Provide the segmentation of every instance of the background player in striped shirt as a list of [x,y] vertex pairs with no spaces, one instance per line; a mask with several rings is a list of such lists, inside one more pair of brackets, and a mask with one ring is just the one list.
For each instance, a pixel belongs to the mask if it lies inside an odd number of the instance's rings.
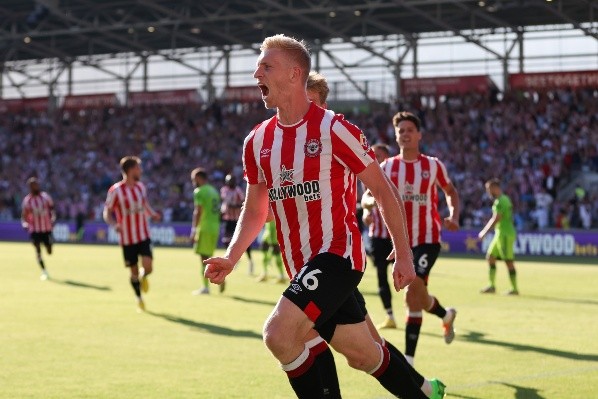
[[37,178],[33,177],[26,180],[31,192],[23,199],[22,206],[22,213],[21,217],[22,225],[29,232],[31,241],[35,248],[38,263],[43,272],[39,278],[46,281],[49,277],[42,257],[41,248],[43,243],[49,256],[52,254],[52,230],[56,217],[53,201],[49,194],[41,190],[39,182]]
[[[369,234],[371,238],[377,238],[378,242],[372,243],[374,262],[379,275],[383,269],[383,280],[388,288],[388,298],[390,298],[390,289],[387,278],[387,267],[390,262],[388,258],[393,248],[392,240],[380,213],[375,206],[370,209],[364,209],[363,217],[365,224],[369,226]],[[323,108],[327,108],[326,100],[329,92],[329,88],[325,77],[318,73],[311,71],[307,83],[307,96],[310,101]],[[369,316],[364,298],[360,291],[356,288],[354,293],[364,315],[370,333],[376,342],[385,347],[399,359],[403,360],[404,356],[397,348],[380,335]],[[413,380],[421,386],[424,393],[430,396],[439,397],[442,383],[437,380],[427,380],[410,365],[407,366]],[[377,163],[382,164],[390,155],[390,148],[384,144],[376,144],[372,147]],[[329,373],[323,373],[322,378],[326,385],[334,385],[335,381],[326,381],[332,378]],[[316,335],[310,333],[308,343],[314,342]]]
[[[240,216],[242,206],[245,199],[245,194],[241,188],[236,183],[235,177],[229,173],[225,178],[225,185],[220,189],[222,219],[224,222],[224,230],[222,240],[222,242],[227,248],[230,243]],[[248,274],[253,277],[254,271],[254,266],[251,253],[251,244],[246,250],[249,265]]]
[[[436,158],[425,155],[420,152],[419,146],[422,136],[420,119],[410,112],[399,112],[393,118],[393,124],[400,149],[400,154],[385,161],[381,167],[389,179],[398,189],[405,205],[409,235],[417,277],[407,290],[406,299],[408,310],[405,334],[406,347],[405,352],[408,361],[412,364],[419,336],[424,310],[441,318],[443,323],[445,343],[450,344],[454,338],[454,330],[453,325],[456,314],[456,309],[442,307],[436,297],[429,294],[427,287],[429,274],[440,252],[440,235],[442,223],[447,230],[453,231],[459,229],[459,198],[458,193],[449,178],[444,164]],[[442,221],[438,212],[438,201],[437,186],[444,191],[450,215]]]
[[269,206],[272,206],[285,265],[292,280],[264,326],[264,342],[280,362],[298,398],[318,398],[327,396],[320,375],[321,361],[304,341],[313,327],[348,359],[351,366],[370,373],[390,392],[400,397],[426,398],[417,382],[413,380],[406,363],[373,340],[354,294],[365,267],[365,254],[356,217],[356,178],[361,179],[372,192],[391,233],[396,252],[393,274],[396,289],[402,289],[415,278],[401,203],[382,173],[362,132],[339,115],[316,106],[307,99],[306,86],[310,65],[310,56],[304,44],[283,35],[276,35],[263,40],[255,74],[266,108],[278,108],[276,116],[258,125],[246,139],[243,153],[244,167],[248,184],[246,199],[236,231],[224,257],[208,258],[206,274],[213,283],[222,283],[249,244],[254,240],[267,218]]
[[[376,267],[379,291],[378,292],[387,315],[386,321],[377,327],[381,328],[396,328],[391,299],[391,290],[388,281],[388,267],[391,262],[387,259],[392,249],[392,241],[382,218],[376,206],[369,208],[364,208],[363,220],[368,229],[368,235],[370,239],[371,257],[372,255],[374,266]],[[382,164],[390,155],[390,148],[384,144],[377,144],[372,147],[374,150],[378,163]]]
[[[191,173],[191,179],[195,187],[193,194],[194,210],[190,237],[194,244],[194,250],[201,258],[201,264],[203,287],[192,292],[192,295],[200,295],[209,294],[209,286],[208,279],[204,276],[205,268],[204,261],[212,256],[217,246],[220,230],[220,196],[217,190],[209,182],[207,172],[202,168],[196,168]],[[219,286],[220,292],[224,292],[225,284],[224,283]]]
[[[143,301],[141,292],[146,293],[149,289],[148,275],[153,271],[153,257],[148,218],[158,222],[162,216],[152,208],[148,202],[146,188],[140,181],[142,173],[141,160],[134,156],[127,156],[121,159],[120,164],[123,179],[119,182],[110,187],[105,204],[103,215],[105,222],[114,227],[119,235],[120,244],[123,249],[125,265],[130,271],[130,281],[136,296],[139,310],[145,310],[145,305]],[[138,259],[140,255],[142,260],[142,269],[138,268]]]

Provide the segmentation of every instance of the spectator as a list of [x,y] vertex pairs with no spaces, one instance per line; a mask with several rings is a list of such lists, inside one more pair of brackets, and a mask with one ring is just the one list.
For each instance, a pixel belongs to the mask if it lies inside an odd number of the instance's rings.
[[[242,141],[254,124],[265,118],[267,112],[260,103],[236,104],[221,103],[205,108],[199,105],[177,106],[147,106],[59,112],[52,116],[27,110],[16,114],[0,114],[0,220],[18,219],[26,179],[34,174],[47,182],[47,190],[54,196],[58,218],[73,220],[82,213],[87,218],[100,220],[104,193],[119,176],[119,171],[113,167],[124,154],[138,154],[142,159],[151,203],[165,212],[165,220],[189,221],[192,213],[191,199],[188,195],[192,190],[186,177],[189,164],[201,165],[212,172],[211,180],[220,185],[227,172],[241,179],[240,165]],[[424,100],[419,96],[403,99],[395,107],[412,111],[422,118],[424,129],[424,152],[443,159],[464,200],[461,224],[470,228],[480,227],[490,214],[489,200],[485,197],[483,182],[496,174],[506,183],[505,190],[514,203],[514,219],[519,229],[560,227],[594,227],[598,220],[598,191],[577,190],[576,202],[565,204],[556,199],[560,186],[580,173],[598,172],[598,91],[582,89],[549,91],[529,94],[507,93],[501,100],[492,94],[475,93]],[[348,113],[347,118],[362,128],[370,142],[394,143],[391,117],[396,109],[371,113]]]

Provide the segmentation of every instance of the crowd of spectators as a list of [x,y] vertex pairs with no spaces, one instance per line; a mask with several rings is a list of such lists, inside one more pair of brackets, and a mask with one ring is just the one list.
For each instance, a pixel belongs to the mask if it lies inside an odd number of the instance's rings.
[[107,189],[121,178],[118,161],[125,155],[136,155],[141,158],[144,172],[142,179],[148,189],[150,204],[163,212],[164,221],[190,221],[192,212],[192,185],[189,172],[200,165],[210,171],[215,184],[220,185],[226,173],[232,172],[241,178],[242,172],[240,163],[242,142],[249,129],[267,115],[263,106],[251,105],[228,107],[215,105],[205,109],[199,105],[173,106],[146,106],[134,108],[116,108],[58,112],[52,117],[27,112],[14,115],[0,114],[0,220],[19,218],[21,199],[27,194],[26,179],[31,176],[39,177],[43,187],[54,199],[58,219],[73,220],[82,215],[85,220],[100,220]]
[[[192,210],[192,188],[189,173],[194,167],[203,166],[209,170],[214,183],[219,186],[228,172],[241,177],[241,150],[244,137],[253,126],[270,115],[261,103],[249,104],[215,104],[207,108],[199,105],[93,109],[77,111],[57,111],[51,117],[44,113],[0,114],[0,221],[19,218],[21,200],[27,193],[26,178],[38,175],[44,188],[54,197],[58,216],[62,220],[100,220],[107,188],[121,178],[117,163],[123,155],[136,154],[143,160],[144,178],[152,205],[163,212],[165,221],[190,221]],[[397,151],[390,117],[399,109],[415,112],[423,121],[423,152],[439,157],[445,163],[462,199],[461,225],[478,229],[489,217],[491,201],[484,193],[484,180],[497,176],[504,182],[504,189],[514,202],[516,224],[519,229],[570,228],[598,228],[598,190],[580,186],[564,199],[560,190],[581,173],[598,172],[598,93],[590,90],[565,91],[528,94],[519,93],[500,98],[495,93],[471,94],[435,99],[416,97],[403,100],[383,112],[347,114],[347,118],[362,128],[371,142],[387,142]]]
[[505,97],[496,97],[496,93],[474,94],[447,98],[432,104],[422,102],[420,98],[413,98],[398,107],[416,110],[424,124],[424,152],[437,156],[446,163],[449,173],[460,193],[463,205],[461,224],[466,227],[483,225],[490,213],[491,200],[484,192],[483,184],[488,178],[497,177],[503,182],[503,188],[513,201],[515,222],[518,229],[527,230],[551,228],[583,228],[598,227],[598,190],[580,186],[578,190],[561,191],[581,173],[598,172],[598,93],[594,90],[563,90],[543,93],[513,93]]

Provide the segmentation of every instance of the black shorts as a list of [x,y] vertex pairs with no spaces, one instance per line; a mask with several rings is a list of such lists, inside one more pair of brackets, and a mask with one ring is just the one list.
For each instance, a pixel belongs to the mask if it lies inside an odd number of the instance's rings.
[[361,310],[364,316],[366,316],[368,314],[367,312],[365,299],[357,287],[354,292],[354,295]]
[[363,313],[354,294],[356,288],[364,273],[352,269],[352,264],[349,258],[345,258],[331,253],[322,253],[317,255],[304,266],[292,280],[288,288],[283,292],[284,296],[304,311],[308,318],[314,322],[316,331],[329,343],[332,338],[337,324],[356,324],[365,320]]
[[43,244],[47,247],[50,247],[52,245],[53,241],[52,233],[50,232],[34,232],[30,233],[30,238],[33,244],[36,245]]
[[374,262],[374,266],[378,267],[378,266],[391,264],[391,262],[386,260],[388,256],[389,256],[393,249],[393,244],[391,238],[385,238],[371,237],[371,255]]
[[433,244],[423,244],[413,247],[412,250],[416,275],[421,278],[427,283],[428,277],[439,255],[442,246],[438,243]]
[[146,240],[136,244],[128,245],[123,246],[123,253],[126,267],[130,267],[138,265],[138,256],[153,258],[151,239]]
[[229,243],[233,236],[238,222],[237,220],[226,220],[225,222],[223,235],[222,240],[225,243]]

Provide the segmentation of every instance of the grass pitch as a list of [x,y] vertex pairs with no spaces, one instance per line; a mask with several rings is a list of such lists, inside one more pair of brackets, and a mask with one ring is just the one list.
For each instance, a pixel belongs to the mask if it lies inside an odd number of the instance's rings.
[[[148,313],[136,314],[134,298],[118,247],[56,245],[54,255],[45,258],[52,280],[40,281],[33,250],[29,244],[0,243],[0,398],[289,398],[294,397],[284,375],[261,342],[261,325],[285,287],[272,282],[258,283],[248,277],[246,262],[229,278],[226,292],[222,296],[213,288],[211,296],[193,297],[189,293],[199,286],[199,262],[190,249],[155,248],[155,272],[150,279],[150,291],[146,297]],[[443,343],[439,319],[426,314],[416,358],[416,366],[424,375],[440,377],[448,386],[448,398],[545,399],[598,397],[598,299],[597,295],[598,267],[588,265],[518,262],[521,297],[483,296],[477,292],[486,282],[486,266],[482,259],[456,259],[440,258],[432,274],[429,287],[445,306],[455,306],[459,312],[456,323],[457,337],[449,347]],[[340,356],[336,356],[344,398],[390,398],[375,380],[361,372],[350,369]],[[368,269],[361,285],[373,320],[380,322],[384,315],[376,291],[375,273]],[[386,338],[403,349],[403,327],[383,333]],[[499,293],[508,288],[506,268],[499,264],[498,283]],[[395,311],[403,319],[402,294],[394,295]],[[254,251],[257,265],[261,260],[260,252]]]

